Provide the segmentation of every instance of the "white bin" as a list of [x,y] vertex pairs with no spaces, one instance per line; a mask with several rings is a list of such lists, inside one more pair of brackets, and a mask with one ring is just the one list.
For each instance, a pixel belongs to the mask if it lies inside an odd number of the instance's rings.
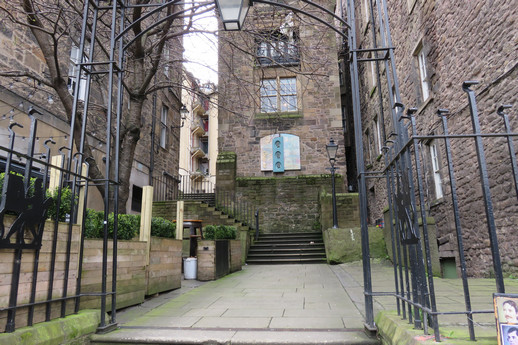
[[184,258],[184,279],[188,280],[197,278],[197,258],[194,258],[190,257],[188,258]]

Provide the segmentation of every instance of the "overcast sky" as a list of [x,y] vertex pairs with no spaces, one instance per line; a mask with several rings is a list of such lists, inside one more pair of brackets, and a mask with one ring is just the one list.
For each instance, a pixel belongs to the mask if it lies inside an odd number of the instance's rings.
[[[190,63],[185,63],[185,68],[203,83],[209,81],[217,84],[217,41],[214,34],[196,33],[184,36],[184,49],[185,47],[184,58]],[[206,15],[202,18],[196,20],[195,27],[198,30],[214,32],[217,30],[217,19],[213,13]]]

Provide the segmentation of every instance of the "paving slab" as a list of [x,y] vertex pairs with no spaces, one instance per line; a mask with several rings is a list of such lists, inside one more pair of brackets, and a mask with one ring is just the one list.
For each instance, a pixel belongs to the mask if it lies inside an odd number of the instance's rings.
[[[129,308],[119,315],[120,329],[106,335],[95,335],[92,339],[92,344],[143,343],[251,345],[379,344],[378,340],[365,333],[363,328],[365,315],[362,264],[358,262],[330,266],[325,264],[262,266],[244,266],[244,270],[213,282],[202,283],[188,282],[192,286],[182,292],[163,297],[151,303],[146,302],[139,307]],[[371,262],[374,309],[379,318],[379,336],[385,338],[391,335],[382,332],[384,325],[405,334],[393,344],[433,344],[433,337],[420,330],[413,329],[413,325],[396,313],[397,303],[395,297],[385,295],[394,290],[393,267],[383,262]],[[463,285],[460,279],[434,279],[437,309],[441,312],[462,311],[464,307]],[[460,314],[438,315],[443,344],[475,344],[466,340],[467,316]],[[492,311],[492,296],[496,285],[494,279],[469,279],[472,309]],[[478,344],[494,344],[496,340],[496,327],[493,313],[473,314]],[[505,279],[506,292],[518,294],[518,279]]]
[[[169,301],[163,298],[157,303],[153,303],[153,307],[129,308],[123,312],[118,330],[105,335],[96,335],[92,337],[92,344],[164,343],[175,344],[224,344],[229,345],[290,344],[294,345],[315,344],[378,344],[377,338],[367,336],[363,329],[363,315],[346,292],[337,276],[327,264],[305,265],[244,266],[243,271],[198,286],[178,295],[172,296]],[[129,314],[132,318],[125,318],[125,314]],[[135,310],[143,313],[137,316]]]

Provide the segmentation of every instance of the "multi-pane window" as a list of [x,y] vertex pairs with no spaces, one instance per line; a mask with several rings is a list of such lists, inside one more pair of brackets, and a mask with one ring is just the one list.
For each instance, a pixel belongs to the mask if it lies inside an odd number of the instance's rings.
[[167,127],[168,107],[166,106],[162,106],[161,114],[160,129],[160,145],[162,148],[166,148],[167,140]]
[[[80,69],[80,62],[88,60],[85,58],[81,59],[81,52],[78,46],[72,45],[71,49],[69,66],[68,79],[68,87],[70,94],[74,95],[76,85],[77,81],[77,75]],[[79,84],[78,99],[84,101],[86,97],[86,77],[83,71],[80,74]]]
[[276,31],[263,34],[261,38],[257,42],[257,58],[260,65],[284,64],[282,65],[290,64],[299,64],[299,54],[296,37],[292,32],[285,34],[280,33],[280,31]]
[[420,84],[421,94],[423,102],[427,100],[430,95],[429,82],[429,78],[427,74],[426,56],[421,46],[415,55],[417,60],[418,71]]
[[432,166],[433,177],[435,190],[435,195],[436,199],[439,199],[443,197],[442,183],[440,174],[439,161],[437,147],[436,143],[432,141],[429,145],[430,155]]
[[297,95],[296,78],[293,78],[280,78],[264,79],[261,81],[260,94],[260,102],[261,112],[265,113],[280,112],[286,112],[297,111]]

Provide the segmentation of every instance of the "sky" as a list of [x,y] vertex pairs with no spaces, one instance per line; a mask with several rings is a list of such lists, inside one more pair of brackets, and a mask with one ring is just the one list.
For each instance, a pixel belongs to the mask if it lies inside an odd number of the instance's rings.
[[[184,36],[184,46],[185,50],[184,55],[184,59],[191,62],[185,64],[186,69],[192,73],[195,77],[199,79],[202,84],[209,81],[217,84],[217,40],[214,34],[208,34],[199,32]],[[217,19],[213,11],[209,14],[207,14],[196,20],[195,27],[198,30],[208,31],[213,32],[217,32]]]

